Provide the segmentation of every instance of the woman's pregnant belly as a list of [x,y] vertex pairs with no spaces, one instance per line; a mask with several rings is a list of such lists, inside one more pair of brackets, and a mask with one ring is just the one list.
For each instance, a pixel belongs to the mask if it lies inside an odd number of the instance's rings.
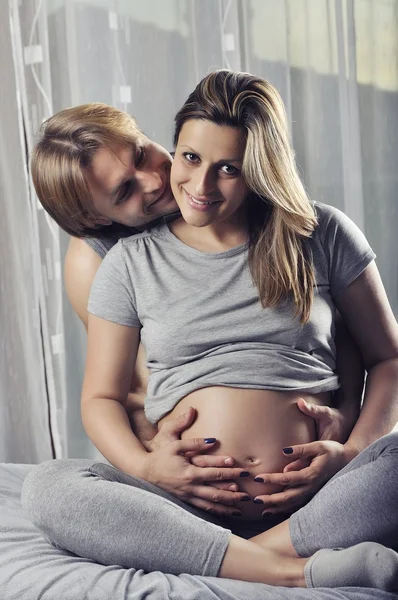
[[[307,393],[241,389],[217,386],[199,389],[182,399],[174,409],[160,421],[159,425],[182,414],[190,405],[196,409],[197,417],[193,424],[182,434],[181,438],[212,437],[217,438],[217,445],[208,453],[232,456],[238,466],[250,472],[250,477],[240,479],[237,483],[240,489],[248,493],[252,498],[282,490],[279,486],[254,482],[253,478],[258,474],[280,472],[292,460],[282,454],[282,449],[287,446],[311,442],[316,439],[316,427],[314,421],[300,412],[296,404],[298,398],[303,398],[310,402],[324,405],[330,402],[330,393],[312,395]],[[249,502],[239,502],[239,508],[243,513],[243,517],[251,519],[261,518],[263,506]]]

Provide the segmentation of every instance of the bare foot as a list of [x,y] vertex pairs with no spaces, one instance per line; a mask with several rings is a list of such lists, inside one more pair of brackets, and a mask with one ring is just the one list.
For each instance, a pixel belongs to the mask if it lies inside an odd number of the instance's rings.
[[245,540],[234,535],[231,535],[230,542],[226,552],[218,574],[219,577],[243,580],[246,581],[263,583],[276,586],[293,587],[306,587],[304,572],[304,568],[308,559],[294,558],[281,554],[273,549],[265,548],[249,540]]

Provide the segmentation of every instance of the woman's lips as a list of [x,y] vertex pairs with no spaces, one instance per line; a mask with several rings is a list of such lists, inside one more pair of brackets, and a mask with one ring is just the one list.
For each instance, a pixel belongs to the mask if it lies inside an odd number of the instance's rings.
[[201,212],[205,212],[211,209],[215,204],[219,204],[221,201],[213,200],[214,201],[206,200],[200,200],[191,195],[184,189],[185,194],[189,205],[195,210]]

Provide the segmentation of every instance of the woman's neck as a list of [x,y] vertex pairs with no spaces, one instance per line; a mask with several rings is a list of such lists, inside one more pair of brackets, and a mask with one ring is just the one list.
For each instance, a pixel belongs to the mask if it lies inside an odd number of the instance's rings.
[[248,227],[244,222],[231,224],[224,224],[210,225],[202,227],[195,227],[186,223],[182,217],[169,224],[170,231],[181,241],[185,244],[200,251],[214,253],[223,252],[245,243],[248,238]]

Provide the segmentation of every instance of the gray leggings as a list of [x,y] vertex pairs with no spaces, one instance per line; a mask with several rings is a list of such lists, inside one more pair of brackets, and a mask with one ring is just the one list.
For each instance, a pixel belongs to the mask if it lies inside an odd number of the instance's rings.
[[[175,574],[187,573],[192,575],[217,576],[231,532],[205,513],[181,502],[169,494],[145,481],[128,475],[106,464],[73,459],[48,461],[33,469],[26,478],[22,495],[22,502],[33,522],[53,544],[77,555],[104,564]],[[293,545],[300,556],[310,556],[320,548],[348,547],[363,541],[376,541],[387,546],[396,547],[398,540],[398,433],[393,433],[375,442],[328,482],[309,503],[290,517],[290,531]]]

